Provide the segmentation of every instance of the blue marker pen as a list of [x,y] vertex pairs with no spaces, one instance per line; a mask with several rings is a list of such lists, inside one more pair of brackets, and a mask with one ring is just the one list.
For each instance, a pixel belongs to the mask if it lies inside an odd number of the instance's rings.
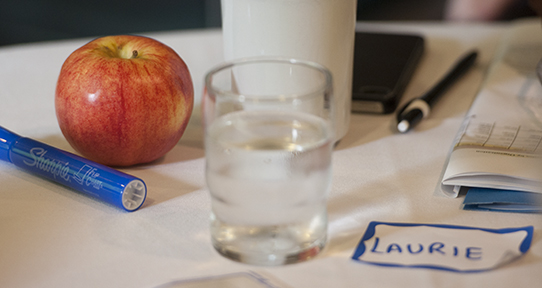
[[140,179],[73,154],[34,140],[20,136],[0,126],[0,160],[8,161],[23,169],[69,187],[86,194],[97,198],[131,212],[137,210],[143,203],[146,197],[146,184]]

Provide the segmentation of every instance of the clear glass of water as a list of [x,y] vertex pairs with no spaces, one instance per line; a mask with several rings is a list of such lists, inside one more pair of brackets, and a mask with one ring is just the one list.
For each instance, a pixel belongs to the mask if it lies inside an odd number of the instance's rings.
[[213,246],[223,256],[239,262],[258,265],[279,265],[300,262],[316,256],[325,246],[327,234],[327,221],[326,202],[331,183],[331,159],[334,142],[333,119],[332,81],[330,72],[319,64],[299,60],[275,58],[248,58],[223,64],[211,70],[206,76],[203,103],[203,119],[205,132],[206,178],[212,201],[211,232]]

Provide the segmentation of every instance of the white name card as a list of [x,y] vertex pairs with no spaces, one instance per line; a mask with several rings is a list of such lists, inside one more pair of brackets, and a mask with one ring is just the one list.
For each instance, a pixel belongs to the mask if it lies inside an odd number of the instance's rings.
[[371,222],[352,257],[355,260],[368,264],[391,267],[424,268],[443,270],[455,272],[480,272],[490,270],[515,260],[527,252],[531,244],[533,233],[533,226],[517,228],[492,229],[447,225],[419,224]]

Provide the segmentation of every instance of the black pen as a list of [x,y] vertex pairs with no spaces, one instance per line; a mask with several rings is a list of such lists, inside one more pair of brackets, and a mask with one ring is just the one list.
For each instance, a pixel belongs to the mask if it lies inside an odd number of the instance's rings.
[[397,115],[397,128],[399,132],[404,133],[408,131],[417,124],[424,118],[428,116],[431,108],[449,86],[461,77],[466,71],[474,65],[478,52],[475,50],[468,53],[460,59],[450,71],[446,75],[446,76],[431,89],[422,96],[414,99],[410,101],[400,109]]

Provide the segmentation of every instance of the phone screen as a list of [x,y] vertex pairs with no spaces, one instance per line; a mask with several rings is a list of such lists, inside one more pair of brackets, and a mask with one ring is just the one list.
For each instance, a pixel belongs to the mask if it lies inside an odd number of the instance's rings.
[[424,47],[424,40],[422,36],[411,34],[396,34],[357,32],[355,42],[352,100],[352,111],[357,112],[382,113],[390,113],[394,111],[423,53]]

